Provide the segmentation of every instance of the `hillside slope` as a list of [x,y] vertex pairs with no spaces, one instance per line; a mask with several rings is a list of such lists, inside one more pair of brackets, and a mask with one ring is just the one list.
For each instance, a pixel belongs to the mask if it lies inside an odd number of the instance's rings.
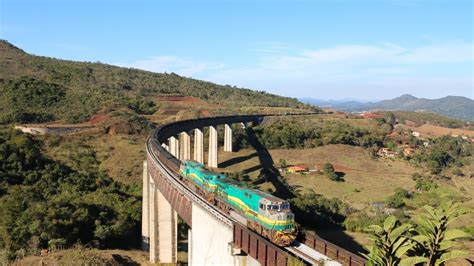
[[31,55],[5,41],[0,40],[0,123],[23,122],[42,122],[56,120],[64,120],[70,122],[80,122],[85,120],[95,113],[106,108],[127,107],[143,114],[150,114],[154,112],[153,104],[153,97],[164,94],[176,94],[195,97],[207,102],[236,107],[247,106],[275,106],[301,108],[305,106],[297,100],[274,95],[264,92],[219,85],[213,83],[182,77],[173,73],[169,74],[155,73],[134,69],[123,68],[100,63],[78,62]]

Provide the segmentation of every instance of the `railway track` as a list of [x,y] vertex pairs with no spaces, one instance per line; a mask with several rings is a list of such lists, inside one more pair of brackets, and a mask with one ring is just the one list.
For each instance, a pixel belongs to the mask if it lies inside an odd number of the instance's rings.
[[[228,226],[233,228],[237,225],[241,228],[247,228],[241,223],[210,203],[181,180],[179,173],[173,170],[174,167],[168,167],[169,161],[173,160],[175,164],[179,165],[179,161],[161,147],[161,143],[174,134],[204,125],[228,123],[235,123],[240,120],[248,122],[268,116],[310,115],[315,113],[308,113],[304,114],[282,114],[250,115],[230,117],[222,117],[198,119],[177,122],[159,127],[147,141],[146,149],[152,160],[150,160],[154,166],[170,184],[191,201],[197,204],[206,211]],[[347,265],[363,265],[364,260],[358,256],[353,254],[317,237],[305,237],[304,243],[296,242],[290,247],[280,247],[260,237],[260,242],[264,242],[268,248],[274,250],[276,259],[279,255],[278,254],[286,254],[287,259],[291,255],[301,260],[308,265],[328,265],[332,266]],[[321,243],[323,243],[324,249],[319,248]],[[258,234],[247,229],[253,235]],[[167,159],[159,155],[167,155]],[[166,162],[162,162],[163,158]]]

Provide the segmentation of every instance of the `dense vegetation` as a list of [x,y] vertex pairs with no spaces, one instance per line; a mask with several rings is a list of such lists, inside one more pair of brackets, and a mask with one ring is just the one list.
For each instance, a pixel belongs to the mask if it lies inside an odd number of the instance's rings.
[[432,140],[429,146],[425,148],[422,144],[417,146],[418,150],[412,160],[417,163],[421,163],[429,169],[432,174],[440,174],[445,169],[451,166],[461,167],[470,163],[467,157],[473,155],[473,147],[472,143],[469,143],[458,137],[443,136]]
[[317,122],[301,119],[279,119],[271,122],[262,124],[254,128],[254,130],[259,138],[265,146],[270,149],[279,148],[289,149],[294,148],[311,148],[331,144],[342,144],[365,147],[382,146],[385,136],[382,126],[380,132],[374,132],[367,129],[355,127],[343,122],[322,120]]
[[422,112],[410,112],[396,111],[398,112],[393,112],[395,116],[401,124],[408,124],[411,122],[415,124],[416,126],[420,126],[424,124],[430,124],[444,127],[453,128],[461,128],[465,126],[466,122],[457,119],[451,118],[434,113]]
[[5,133],[0,133],[0,207],[0,249],[6,250],[10,259],[30,253],[34,253],[43,248],[67,247],[76,243],[80,243],[98,247],[129,247],[137,244],[139,233],[139,226],[141,205],[138,186],[126,186],[114,181],[98,169],[98,162],[92,149],[86,145],[71,147],[68,154],[67,164],[52,160],[44,155],[41,149],[41,143],[30,136],[16,131],[10,131]]
[[295,99],[273,95],[265,92],[220,85],[179,76],[173,73],[169,74],[163,74],[124,68],[98,63],[92,63],[68,61],[30,55],[17,48],[5,41],[0,41],[0,114],[0,123],[23,122],[41,122],[61,119],[70,122],[80,122],[89,118],[92,114],[105,109],[122,107],[131,109],[140,114],[150,114],[156,111],[152,97],[163,94],[176,94],[196,97],[211,103],[216,103],[228,106],[274,106],[304,108],[309,108]]

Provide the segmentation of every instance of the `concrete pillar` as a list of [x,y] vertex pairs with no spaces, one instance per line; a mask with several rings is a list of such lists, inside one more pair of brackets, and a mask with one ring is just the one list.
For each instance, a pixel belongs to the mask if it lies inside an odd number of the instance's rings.
[[181,149],[180,152],[180,159],[183,160],[188,160],[191,158],[190,155],[190,137],[188,133],[186,132],[181,132],[179,137],[181,138],[179,140]]
[[210,125],[209,130],[209,147],[208,162],[208,166],[213,168],[217,168],[218,164],[218,140],[217,131],[215,127]]
[[146,159],[143,163],[143,177],[142,200],[142,249],[148,251],[150,247],[149,246],[149,207],[149,177],[147,171],[147,163]]
[[177,224],[178,220],[176,211],[173,210],[172,207],[160,191],[157,191],[158,218],[158,239],[159,247],[158,249],[159,263],[168,263],[177,264]]
[[177,138],[173,136],[169,138],[169,145],[170,153],[177,158],[180,159],[179,156],[179,142]]
[[229,243],[233,242],[233,229],[220,221],[199,206],[199,205],[192,203],[192,215],[193,219],[192,224],[192,229],[188,231],[188,265],[238,265],[237,259],[229,248]]
[[170,146],[165,143],[162,143],[161,145],[165,150],[170,151],[169,147]]
[[149,248],[150,262],[154,263],[158,262],[158,225],[157,221],[158,219],[157,214],[156,193],[157,191],[154,182],[150,177],[148,200],[149,198]]
[[202,131],[200,128],[196,128],[195,130],[194,128],[194,160],[201,163],[204,163],[203,154],[203,150],[204,144],[203,146],[204,136]]
[[232,152],[232,130],[230,126],[231,125],[225,124],[224,139],[224,151],[227,152]]
[[192,229],[190,228],[188,228],[188,249],[187,251],[188,255],[188,259],[187,261],[188,265],[194,265],[192,264],[193,260],[193,253],[192,255],[193,248]]

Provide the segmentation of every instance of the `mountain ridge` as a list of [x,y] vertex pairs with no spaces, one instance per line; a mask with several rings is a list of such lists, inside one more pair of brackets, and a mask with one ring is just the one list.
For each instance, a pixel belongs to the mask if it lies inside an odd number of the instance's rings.
[[[454,96],[450,95],[437,99],[419,98],[409,94],[404,94],[400,96],[392,99],[365,103],[358,101],[340,102],[325,106],[341,111],[373,111],[377,110],[390,111],[414,111],[431,112],[450,117],[470,121],[474,121],[474,100],[463,96]],[[320,102],[324,102],[323,100],[307,98],[302,99],[302,101],[307,103]]]

